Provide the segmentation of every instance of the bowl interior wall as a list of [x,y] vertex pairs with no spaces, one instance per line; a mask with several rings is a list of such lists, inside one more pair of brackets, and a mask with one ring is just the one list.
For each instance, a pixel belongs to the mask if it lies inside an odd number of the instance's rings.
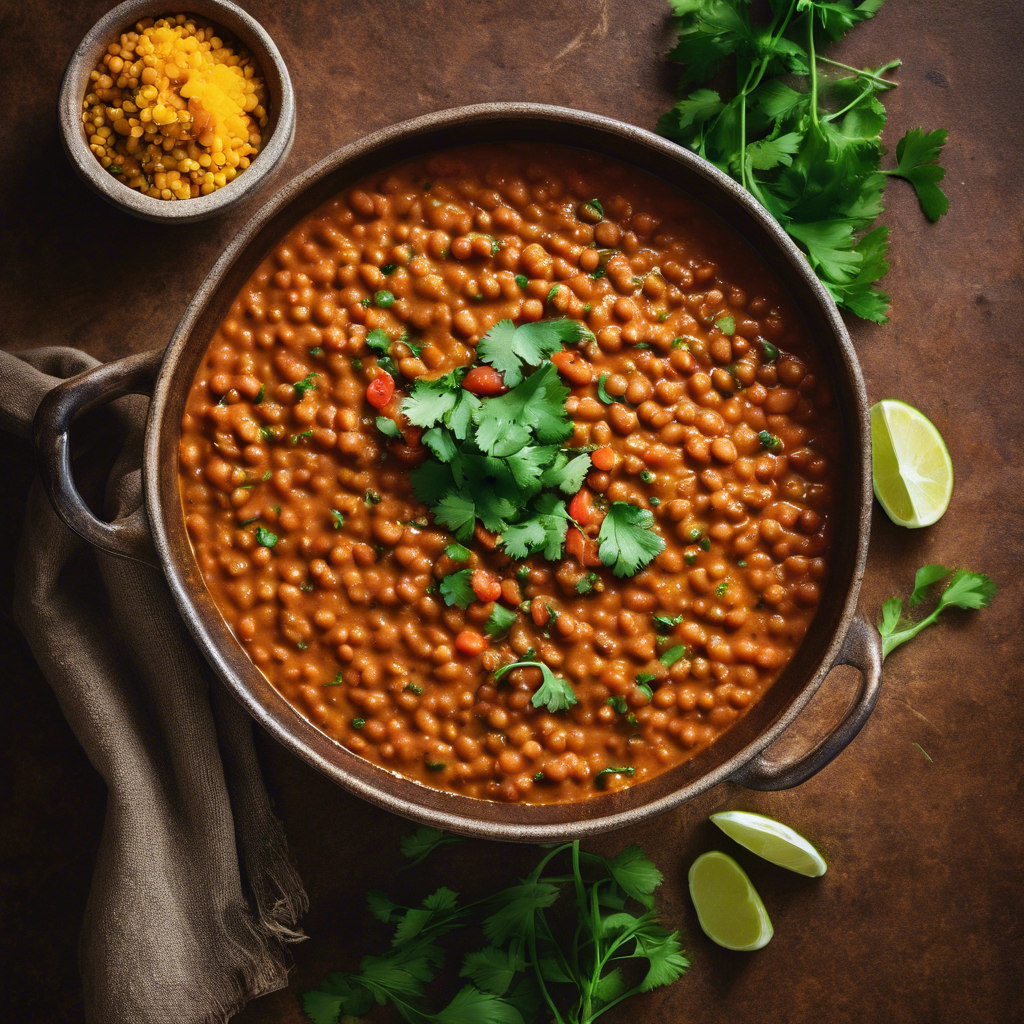
[[[237,252],[229,251],[213,271],[169,348],[170,374],[160,400],[171,416],[158,416],[159,479],[148,483],[158,494],[172,585],[189,606],[192,628],[204,650],[257,720],[304,758],[361,796],[387,809],[457,831],[496,838],[541,840],[600,830],[586,823],[627,813],[640,814],[651,805],[672,806],[722,781],[740,765],[724,766],[763,741],[765,734],[793,717],[822,682],[859,586],[863,549],[867,439],[859,380],[825,307],[767,227],[700,170],[650,146],[645,135],[529,117],[496,117],[489,120],[428,127],[412,135],[354,145],[355,155],[335,168],[314,169],[281,191],[263,225],[255,224]],[[296,712],[253,665],[217,610],[198,571],[184,527],[177,484],[177,451],[183,402],[208,343],[245,282],[274,245],[303,217],[357,180],[399,162],[436,150],[503,141],[542,142],[598,151],[658,176],[702,203],[744,237],[783,284],[804,319],[831,385],[843,440],[842,486],[829,577],[812,629],[779,679],[743,718],[702,754],[641,785],[578,803],[554,805],[506,805],[433,790],[373,765],[336,743]]]

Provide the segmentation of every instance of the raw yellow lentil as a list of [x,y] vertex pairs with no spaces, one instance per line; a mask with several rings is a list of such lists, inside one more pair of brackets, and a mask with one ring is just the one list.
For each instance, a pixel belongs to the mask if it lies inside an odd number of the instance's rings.
[[111,44],[91,75],[81,114],[91,150],[104,168],[129,187],[157,199],[187,199],[210,193],[232,181],[259,151],[268,121],[266,87],[252,56],[240,48],[235,49],[213,25],[184,14],[157,19],[145,18]]

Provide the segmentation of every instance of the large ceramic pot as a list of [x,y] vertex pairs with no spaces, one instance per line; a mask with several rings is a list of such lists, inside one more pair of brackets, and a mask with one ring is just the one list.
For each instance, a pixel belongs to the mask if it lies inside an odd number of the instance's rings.
[[[56,510],[71,528],[102,549],[159,564],[194,638],[217,673],[263,727],[292,751],[352,792],[399,815],[460,833],[496,839],[539,842],[574,838],[635,823],[665,811],[729,779],[754,789],[782,789],[800,784],[834,759],[862,728],[877,698],[882,673],[879,633],[855,612],[868,544],[871,495],[870,438],[866,394],[856,357],[837,309],[799,251],[769,215],[737,184],[694,154],[641,129],[592,114],[548,106],[501,103],[442,111],[379,131],[332,154],[287,185],[237,235],[199,288],[166,349],[100,366],[59,386],[42,404],[36,422],[36,444],[43,478]],[[533,805],[498,803],[434,790],[368,762],[323,734],[284,699],[250,660],[220,614],[204,584],[186,532],[178,485],[178,449],[183,407],[200,360],[231,303],[262,258],[295,223],[357,179],[419,154],[466,144],[506,141],[549,142],[602,152],[666,180],[712,209],[752,246],[787,289],[817,344],[842,426],[842,488],[830,578],[811,630],[784,673],[745,717],[700,755],[641,785],[571,804]],[[152,395],[143,459],[145,507],[126,520],[104,524],[88,510],[75,490],[70,470],[68,432],[76,414],[130,392]],[[840,723],[805,754],[782,762],[764,754],[807,705],[833,667],[850,664],[861,672],[860,691]]]

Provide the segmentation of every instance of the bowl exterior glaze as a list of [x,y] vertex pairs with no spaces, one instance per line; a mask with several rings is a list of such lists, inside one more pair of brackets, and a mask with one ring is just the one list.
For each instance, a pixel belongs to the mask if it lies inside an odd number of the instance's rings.
[[296,117],[294,92],[285,62],[270,36],[253,17],[228,0],[188,0],[187,13],[205,18],[233,34],[254,57],[264,77],[270,101],[268,122],[262,148],[248,168],[227,185],[205,196],[175,201],[155,199],[129,188],[106,171],[89,148],[81,116],[89,76],[107,48],[126,29],[144,17],[159,17],[168,14],[168,3],[151,0],[128,0],[107,13],[88,32],[75,51],[65,71],[58,102],[58,118],[63,149],[80,177],[105,200],[137,217],[160,223],[190,223],[217,216],[244,201],[265,185],[287,156],[294,139]]
[[[262,726],[299,756],[354,793],[394,813],[450,831],[500,840],[544,842],[574,838],[636,823],[678,805],[720,783],[766,763],[761,752],[776,740],[806,705],[835,664],[849,660],[844,643],[853,623],[864,641],[866,623],[853,621],[866,557],[871,507],[870,439],[866,393],[854,351],[838,310],[802,255],[778,225],[738,184],[692,153],[637,127],[580,111],[532,104],[500,103],[443,111],[384,129],[335,152],[284,187],[233,240],[186,311],[165,354],[153,400],[145,445],[144,470],[147,511],[158,555],[185,621],[216,671]],[[255,667],[227,626],[206,589],[185,530],[177,477],[178,441],[185,398],[206,347],[239,290],[268,251],[296,222],[359,178],[419,154],[471,144],[505,141],[555,143],[603,153],[665,179],[707,206],[747,240],[786,287],[817,345],[843,427],[843,489],[830,579],[815,621],[796,656],[770,690],[734,727],[700,755],[639,786],[572,804],[526,805],[496,803],[434,790],[376,766],[336,743],[297,712]]]

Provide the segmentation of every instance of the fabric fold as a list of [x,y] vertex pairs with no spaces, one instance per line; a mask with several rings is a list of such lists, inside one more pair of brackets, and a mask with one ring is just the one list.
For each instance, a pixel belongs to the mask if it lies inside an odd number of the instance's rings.
[[[36,480],[30,493],[15,573],[14,616],[67,719],[108,790],[104,827],[80,939],[80,964],[89,1024],[213,1024],[226,1021],[252,998],[287,985],[286,944],[304,938],[297,924],[308,903],[304,888],[289,859],[284,833],[272,810],[256,758],[251,719],[214,676],[190,638],[159,570],[93,549],[63,525]],[[113,403],[105,422],[92,421],[75,432],[75,476],[81,492],[119,519],[141,505],[141,448],[146,401],[133,396]],[[42,395],[61,380],[96,365],[96,361],[72,349],[50,348],[14,355],[0,352],[0,427],[26,438]]]

